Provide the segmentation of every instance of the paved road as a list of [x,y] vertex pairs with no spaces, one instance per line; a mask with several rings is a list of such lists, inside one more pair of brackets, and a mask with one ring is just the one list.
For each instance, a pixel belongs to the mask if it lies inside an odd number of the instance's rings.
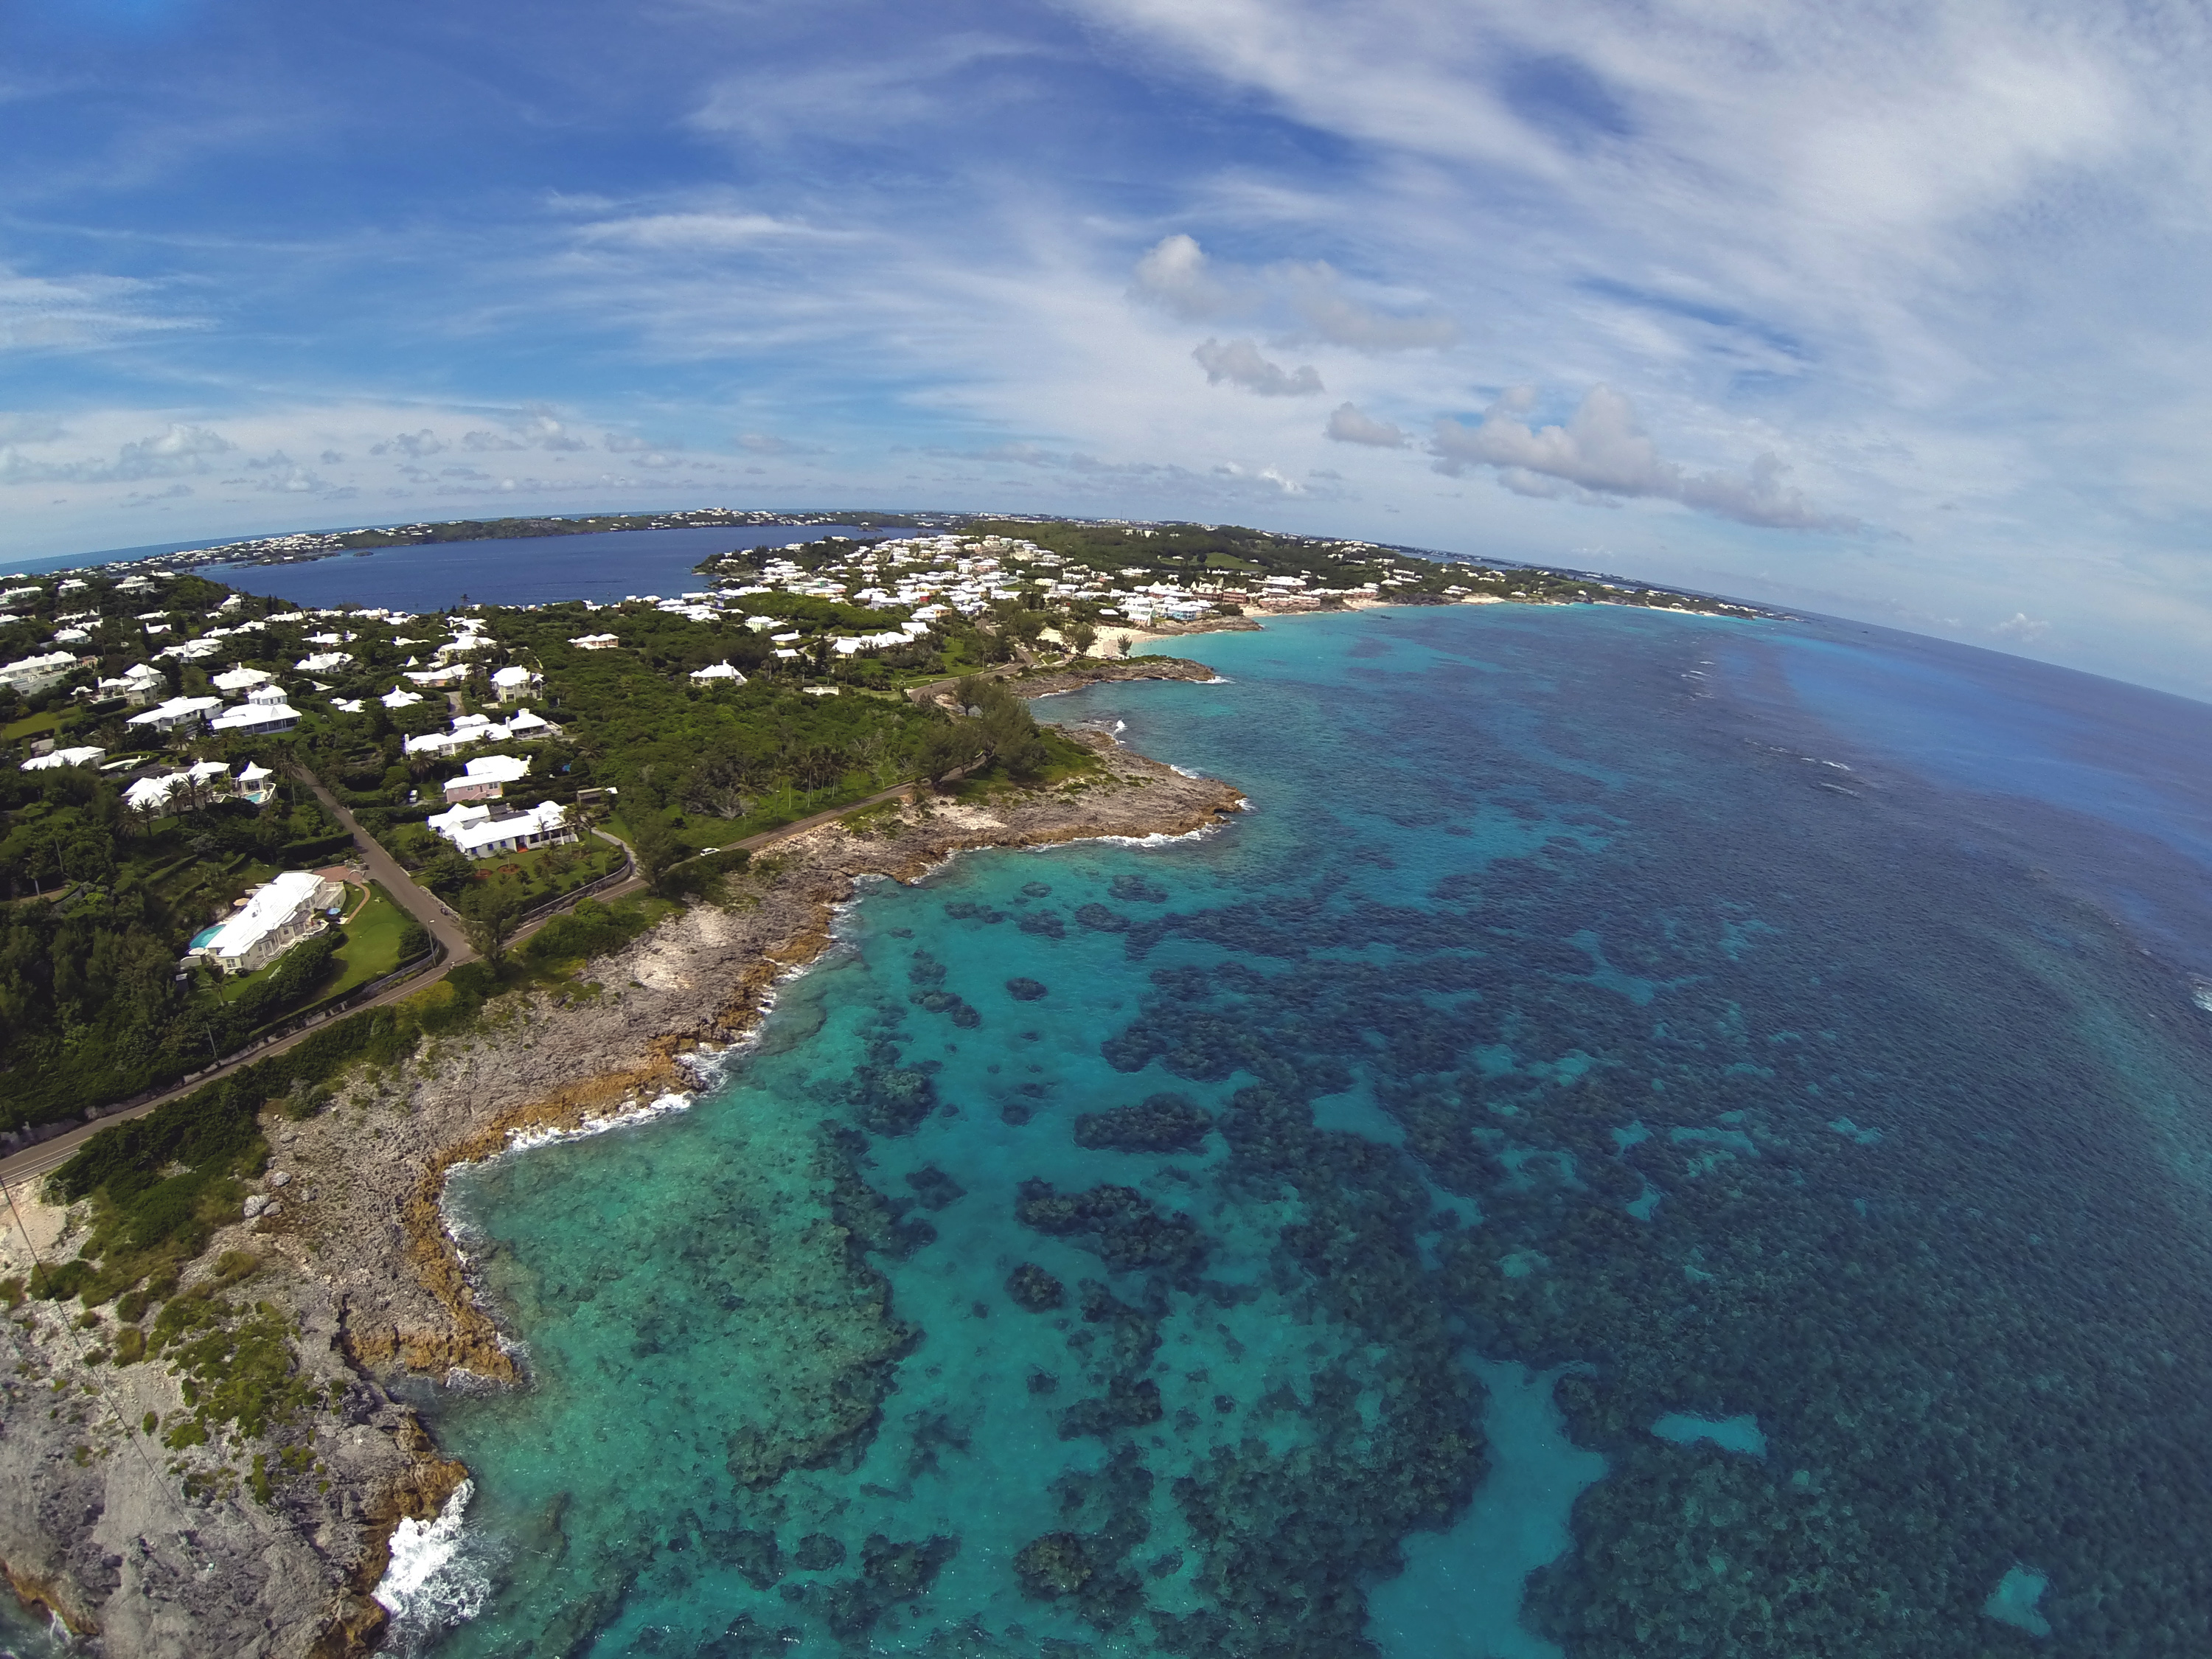
[[303,771],[294,771],[295,780],[308,786],[323,805],[353,837],[370,874],[385,887],[396,901],[426,927],[448,951],[448,968],[474,958],[474,954],[455,915],[433,895],[416,884],[398,863],[368,833],[363,831],[349,812],[319,781]]
[[[325,806],[354,836],[374,876],[446,946],[449,954],[437,968],[404,981],[345,1016],[410,996],[436,982],[454,968],[475,957],[450,910],[417,885],[318,781],[302,777]],[[234,1059],[167,1093],[0,1160],[0,1186],[14,1188],[36,1182],[66,1161],[88,1138],[111,1125],[139,1117],[221,1077],[289,1049],[322,1027],[317,1026]],[[918,786],[908,782],[725,845],[754,851],[800,834],[864,808],[898,798]],[[595,896],[605,902],[641,891],[647,884],[634,873],[630,878]],[[553,918],[550,916],[518,933],[510,949]],[[594,833],[630,852],[628,845],[604,830]]]
[[[421,991],[476,956],[453,913],[432,895],[422,889],[317,780],[303,773],[295,773],[352,836],[368,872],[401,906],[424,925],[447,952],[438,967],[403,981],[341,1017],[388,1004]],[[88,1138],[112,1124],[139,1117],[210,1082],[283,1052],[323,1028],[318,1024],[273,1043],[246,1052],[161,1095],[0,1160],[0,1184],[13,1188],[42,1177],[67,1160]]]

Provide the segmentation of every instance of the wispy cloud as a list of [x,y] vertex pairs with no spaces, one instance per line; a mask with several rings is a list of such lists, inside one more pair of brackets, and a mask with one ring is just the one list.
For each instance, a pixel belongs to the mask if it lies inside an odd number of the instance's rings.
[[79,276],[64,278],[33,276],[0,265],[0,351],[68,350],[99,347],[136,335],[204,327],[204,319],[161,310],[161,286],[139,279],[107,276]]
[[1470,428],[1449,418],[1438,420],[1430,448],[1439,471],[1456,476],[1473,465],[1495,468],[1500,483],[1517,494],[1553,497],[1575,493],[1601,498],[1656,497],[1749,525],[1796,530],[1850,531],[1860,527],[1856,519],[1820,510],[1783,481],[1787,466],[1771,453],[1758,455],[1746,474],[1692,473],[1661,457],[1626,398],[1604,385],[1591,387],[1566,423],[1533,428],[1522,418],[1537,403],[1537,391],[1529,386],[1511,389],[1486,410],[1480,424]]

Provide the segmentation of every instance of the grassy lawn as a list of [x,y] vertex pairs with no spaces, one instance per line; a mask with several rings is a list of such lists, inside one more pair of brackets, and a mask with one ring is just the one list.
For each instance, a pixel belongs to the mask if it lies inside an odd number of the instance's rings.
[[400,965],[400,935],[406,920],[405,914],[379,884],[371,883],[365,902],[342,927],[345,941],[333,961],[339,975],[317,988],[315,1000],[338,995],[393,970]]
[[50,710],[44,713],[26,717],[0,729],[0,741],[15,741],[58,729],[65,710]]
[[[343,994],[399,966],[399,938],[406,919],[404,912],[379,884],[371,883],[365,895],[350,883],[347,884],[346,907],[353,912],[340,926],[342,941],[329,969],[311,993],[276,1018],[287,1018],[295,1011]],[[276,965],[274,962],[252,975],[233,975],[214,982],[215,994],[225,1002],[234,1001]]]

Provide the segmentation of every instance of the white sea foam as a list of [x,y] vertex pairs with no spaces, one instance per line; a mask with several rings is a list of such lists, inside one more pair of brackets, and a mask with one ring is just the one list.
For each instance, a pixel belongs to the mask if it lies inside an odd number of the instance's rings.
[[1223,821],[1215,820],[1190,831],[1176,834],[1156,833],[1142,836],[1103,836],[1085,838],[1082,841],[1041,845],[1028,850],[1038,853],[1050,852],[1060,847],[1111,845],[1139,848],[1158,848],[1207,838],[1219,832],[1224,826]]
[[2194,977],[2191,982],[2191,1000],[2202,1010],[2212,1014],[2212,981],[2201,977]]
[[510,1130],[506,1152],[515,1152],[586,1138],[646,1122],[664,1115],[690,1109],[695,1097],[690,1092],[671,1091],[647,1103],[626,1102],[621,1109],[605,1117],[586,1117],[573,1128],[539,1127]]
[[463,1516],[474,1488],[472,1481],[463,1480],[433,1521],[401,1520],[391,1540],[388,1569],[373,1595],[393,1616],[389,1644],[401,1652],[418,1651],[443,1631],[477,1614],[489,1596],[490,1581],[483,1565],[473,1559],[464,1534]]

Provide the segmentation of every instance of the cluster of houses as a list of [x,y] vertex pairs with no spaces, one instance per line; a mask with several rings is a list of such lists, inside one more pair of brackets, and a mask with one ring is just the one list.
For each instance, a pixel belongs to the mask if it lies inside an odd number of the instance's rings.
[[451,755],[464,749],[489,742],[543,740],[560,736],[560,728],[525,708],[501,722],[484,714],[467,714],[453,716],[447,732],[424,733],[405,738],[404,747],[408,754]]

